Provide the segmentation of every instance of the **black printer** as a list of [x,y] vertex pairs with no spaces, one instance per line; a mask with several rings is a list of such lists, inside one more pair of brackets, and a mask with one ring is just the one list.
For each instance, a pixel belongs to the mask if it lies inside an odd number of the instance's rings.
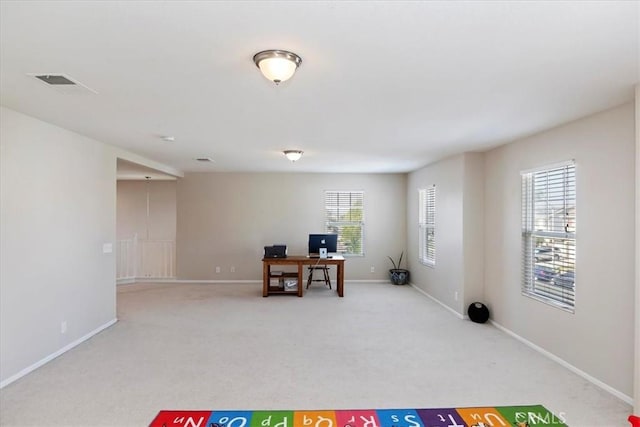
[[285,245],[272,245],[270,246],[264,246],[264,258],[286,258],[287,254],[287,246]]

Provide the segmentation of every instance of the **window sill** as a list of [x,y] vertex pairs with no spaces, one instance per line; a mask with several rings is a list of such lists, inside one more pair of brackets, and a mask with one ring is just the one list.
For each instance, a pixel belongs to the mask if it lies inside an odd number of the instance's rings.
[[538,295],[534,293],[524,292],[524,291],[520,293],[524,296],[561,310],[575,315],[575,307],[570,306],[548,298]]
[[420,260],[420,264],[430,268],[435,268],[435,262],[427,262]]

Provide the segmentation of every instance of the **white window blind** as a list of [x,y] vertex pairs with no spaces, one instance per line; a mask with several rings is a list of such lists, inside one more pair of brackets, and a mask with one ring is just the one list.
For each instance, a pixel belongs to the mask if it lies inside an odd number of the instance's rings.
[[363,241],[364,219],[364,191],[325,191],[325,230],[327,233],[338,234],[338,251],[346,255],[364,255]]
[[419,261],[426,265],[435,266],[435,226],[436,192],[436,186],[434,185],[428,188],[419,190]]
[[523,294],[572,312],[575,306],[576,207],[576,174],[574,161],[546,168],[522,173],[522,290]]

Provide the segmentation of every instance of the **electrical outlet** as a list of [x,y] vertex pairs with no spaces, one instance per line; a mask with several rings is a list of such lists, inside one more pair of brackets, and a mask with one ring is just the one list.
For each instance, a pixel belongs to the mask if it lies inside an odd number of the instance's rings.
[[454,300],[457,301],[458,299],[458,294],[457,290],[454,294]]
[[375,267],[373,266],[371,266],[370,271],[372,273],[376,272],[375,271]]
[[218,273],[222,272],[221,271],[221,268],[218,266],[215,267],[215,272]]
[[67,323],[66,321],[62,321],[61,324],[61,334],[65,334],[67,331]]
[[235,266],[231,266],[230,268],[230,272],[233,273],[235,273]]

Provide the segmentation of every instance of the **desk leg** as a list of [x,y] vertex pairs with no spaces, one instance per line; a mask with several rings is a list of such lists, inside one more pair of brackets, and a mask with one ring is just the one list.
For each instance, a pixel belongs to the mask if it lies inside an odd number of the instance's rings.
[[267,297],[268,296],[269,276],[270,265],[266,262],[263,261],[263,297]]
[[302,263],[298,263],[298,297],[302,297],[303,295],[302,276],[303,278],[303,265]]
[[344,264],[340,262],[337,266],[337,289],[339,297],[343,297],[344,295]]

